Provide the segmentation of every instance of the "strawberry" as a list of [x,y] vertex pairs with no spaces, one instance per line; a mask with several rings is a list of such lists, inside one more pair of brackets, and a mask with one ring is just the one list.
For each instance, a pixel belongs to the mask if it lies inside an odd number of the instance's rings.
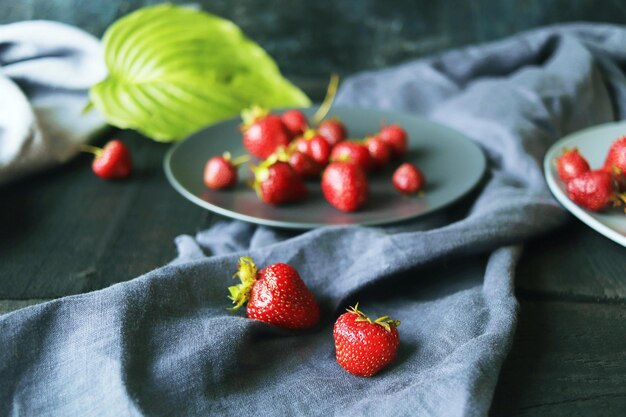
[[331,147],[332,148],[338,143],[346,139],[347,137],[347,132],[346,127],[342,124],[340,120],[336,119],[327,119],[322,122],[318,127],[317,131],[321,136],[325,138]]
[[567,183],[573,179],[578,177],[584,173],[590,171],[590,166],[584,157],[579,152],[575,147],[574,149],[564,149],[562,155],[556,159],[556,163],[558,174],[563,182]]
[[332,150],[330,157],[330,162],[349,162],[360,166],[365,172],[369,171],[372,165],[370,154],[367,147],[362,143],[351,141],[344,141],[337,144]]
[[365,146],[366,146],[370,155],[371,164],[374,169],[382,169],[388,163],[391,158],[391,149],[389,145],[381,139],[375,136],[367,138],[365,142]]
[[237,166],[245,162],[250,158],[246,155],[240,157],[233,161],[229,152],[225,152],[222,156],[213,157],[208,160],[205,166],[203,179],[206,186],[211,189],[217,190],[229,188],[235,185],[238,179]]
[[105,179],[122,179],[130,176],[132,169],[132,160],[131,155],[127,147],[117,138],[106,143],[103,148],[87,145],[82,145],[81,150],[94,154],[95,157],[92,163],[92,171],[99,177]]
[[619,199],[626,203],[626,197],[622,194],[618,194],[616,184],[611,174],[603,170],[596,170],[587,172],[572,180],[567,185],[567,191],[570,199],[579,205],[592,211],[599,211],[607,207],[611,203],[619,204]]
[[396,124],[392,124],[383,127],[377,135],[379,137],[384,141],[389,144],[392,149],[392,154],[394,158],[399,158],[403,157],[406,152],[407,148],[407,136],[406,132],[403,128]]
[[321,183],[322,191],[327,201],[336,208],[343,211],[354,211],[361,207],[367,201],[368,195],[368,184],[366,176],[363,170],[357,165],[346,162],[333,162],[324,170]]
[[241,128],[243,132],[243,144],[250,154],[262,159],[268,158],[278,147],[285,146],[289,143],[290,139],[289,135],[279,115],[268,114],[268,111],[254,106],[253,108],[242,113],[242,118],[244,122]]
[[619,138],[612,143],[607,154],[603,169],[611,173],[618,182],[621,190],[626,190],[626,136]]
[[409,163],[403,163],[397,168],[392,177],[392,182],[395,188],[401,193],[408,194],[419,192],[424,187],[425,180],[421,170],[414,165]]
[[308,155],[321,166],[327,165],[330,158],[331,148],[327,141],[323,137],[311,130],[308,130],[303,136],[297,139],[292,143],[291,148],[295,149],[300,152]]
[[334,325],[333,333],[334,337],[337,361],[347,371],[358,376],[371,377],[390,364],[396,357],[399,344],[399,335],[397,328],[401,323],[386,316],[380,317],[373,321],[358,309],[358,303],[338,318]]
[[252,185],[260,199],[265,203],[273,205],[281,205],[296,202],[305,198],[307,194],[307,189],[301,177],[287,162],[279,161],[275,153],[257,167],[250,167],[253,173],[255,178]]
[[280,117],[282,122],[285,127],[291,138],[301,135],[308,129],[308,121],[305,115],[301,111],[294,109],[285,111]]
[[234,275],[240,278],[241,284],[229,287],[230,298],[235,306],[230,310],[235,310],[241,307],[247,302],[247,317],[278,326],[291,329],[307,329],[318,323],[320,314],[319,306],[314,296],[305,284],[296,270],[289,265],[282,263],[272,264],[258,271],[256,265],[250,257],[245,256],[239,259],[238,272]]
[[323,166],[319,164],[308,155],[297,151],[292,153],[289,157],[288,162],[292,167],[302,178],[307,179],[318,178],[323,168]]

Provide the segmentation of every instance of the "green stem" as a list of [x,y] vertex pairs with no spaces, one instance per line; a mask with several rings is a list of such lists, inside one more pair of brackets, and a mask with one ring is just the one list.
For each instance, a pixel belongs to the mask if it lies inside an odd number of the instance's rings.
[[232,160],[231,163],[234,167],[236,167],[245,163],[249,162],[251,158],[249,155],[246,155],[244,154]]
[[90,153],[98,157],[102,154],[103,150],[104,149],[94,146],[85,144],[81,144],[80,143],[79,148],[80,151]]
[[339,76],[334,73],[331,77],[327,90],[326,96],[320,106],[316,112],[313,117],[313,121],[315,125],[319,125],[320,122],[325,118],[333,104],[337,91],[339,80]]

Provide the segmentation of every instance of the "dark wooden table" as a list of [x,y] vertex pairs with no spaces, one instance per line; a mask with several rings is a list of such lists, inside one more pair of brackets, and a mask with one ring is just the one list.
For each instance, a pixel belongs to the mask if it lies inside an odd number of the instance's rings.
[[[84,155],[61,167],[4,187],[0,188],[0,313],[58,297],[95,290],[133,278],[170,261],[175,255],[174,238],[180,234],[192,234],[208,227],[219,218],[183,199],[167,184],[162,167],[163,155],[169,146],[149,141],[132,132],[124,132],[119,134],[130,146],[135,159],[136,173],[129,181],[118,183],[100,181],[90,172],[90,156]],[[572,218],[567,227],[528,243],[517,272],[516,287],[521,309],[513,348],[503,368],[496,391],[492,411],[492,415],[565,416],[624,416],[626,410],[626,249],[601,236]]]

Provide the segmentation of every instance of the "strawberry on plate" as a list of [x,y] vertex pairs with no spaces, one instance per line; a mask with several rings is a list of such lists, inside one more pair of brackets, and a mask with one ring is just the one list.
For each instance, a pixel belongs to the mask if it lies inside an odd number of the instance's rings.
[[235,305],[231,310],[235,310],[247,303],[247,317],[278,326],[291,329],[304,329],[312,327],[319,322],[320,310],[317,301],[296,270],[288,264],[280,263],[269,265],[259,271],[251,257],[244,256],[239,259],[238,272],[234,275],[241,280],[240,284],[229,287],[229,297]]
[[332,148],[338,143],[346,139],[347,137],[347,130],[345,126],[339,119],[334,118],[332,119],[327,119],[321,122],[317,130],[320,135],[325,138],[331,147]]
[[327,165],[331,154],[331,148],[327,141],[313,130],[307,130],[304,135],[294,140],[291,145],[290,148],[294,149],[309,156],[321,166]]
[[590,171],[590,167],[588,162],[580,153],[576,147],[572,149],[564,149],[562,155],[556,159],[557,172],[563,182],[567,183],[573,179],[578,177],[584,173]]
[[404,194],[409,194],[416,193],[422,190],[425,182],[424,176],[421,170],[411,163],[403,163],[397,168],[392,177],[392,182],[395,188],[400,192]]
[[354,141],[342,141],[335,146],[332,150],[330,157],[330,162],[347,162],[355,164],[361,167],[366,173],[372,168],[372,160],[368,148],[363,143]]
[[626,136],[622,136],[613,142],[610,147],[604,164],[603,169],[612,174],[617,181],[621,190],[626,190]]
[[275,205],[282,205],[303,200],[307,195],[307,188],[302,178],[299,173],[295,171],[289,163],[282,160],[278,160],[277,154],[273,154],[266,160],[262,162],[259,166],[251,167],[254,177],[252,185],[260,199],[266,204]]
[[333,332],[335,343],[337,361],[347,371],[358,376],[371,377],[393,362],[396,357],[399,344],[399,335],[397,328],[401,323],[386,316],[380,317],[376,320],[372,320],[358,310],[358,303],[354,307],[348,308],[346,313],[342,314],[335,322]]
[[222,156],[216,156],[209,159],[205,165],[203,179],[206,186],[211,189],[216,190],[231,188],[236,184],[238,179],[237,166],[238,166],[248,161],[249,157],[247,154],[232,161],[231,155],[229,152],[225,152]]
[[300,110],[294,109],[285,111],[280,117],[284,125],[291,138],[301,135],[308,129],[308,121],[305,115]]
[[368,184],[366,176],[360,166],[346,162],[333,162],[323,171],[321,185],[323,194],[328,202],[334,207],[340,210],[348,212],[357,210],[365,204],[368,198]]
[[323,166],[319,164],[312,158],[308,155],[302,152],[294,151],[289,156],[288,162],[295,171],[304,179],[308,179],[319,178],[323,168]]
[[367,148],[370,155],[370,159],[372,168],[379,170],[385,167],[389,162],[391,158],[392,152],[391,147],[384,141],[377,136],[373,136],[365,139],[365,145]]
[[285,146],[290,142],[290,137],[279,115],[271,114],[266,110],[259,107],[253,107],[252,109],[244,111],[242,114],[243,123],[241,127],[243,134],[243,144],[247,151],[252,155],[262,159],[268,158],[278,147]]
[[400,126],[396,124],[392,124],[383,127],[377,135],[381,139],[385,142],[389,144],[392,150],[392,154],[394,158],[400,158],[404,156],[406,152],[408,143],[407,134],[405,130]]
[[612,204],[618,205],[622,203],[626,203],[626,197],[622,194],[618,193],[617,185],[612,175],[604,170],[600,169],[584,173],[578,177],[568,182],[567,187],[568,196],[572,201],[581,206],[592,211],[600,211]]

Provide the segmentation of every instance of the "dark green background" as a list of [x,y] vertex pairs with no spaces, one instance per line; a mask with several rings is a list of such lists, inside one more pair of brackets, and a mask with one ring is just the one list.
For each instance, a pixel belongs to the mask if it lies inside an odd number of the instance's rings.
[[[439,1],[425,0],[408,1],[360,0],[311,1],[301,0],[203,0],[195,2],[206,10],[234,21],[253,39],[259,43],[276,59],[284,74],[306,88],[311,83],[326,82],[329,72],[336,71],[343,75],[366,69],[378,68],[453,47],[500,38],[526,29],[562,22],[582,21],[626,23],[626,2],[622,0],[443,0]],[[77,25],[98,36],[117,18],[145,5],[161,3],[161,1],[140,0],[0,0],[0,23],[31,19],[51,19]],[[188,1],[173,1],[173,3],[191,3]]]

